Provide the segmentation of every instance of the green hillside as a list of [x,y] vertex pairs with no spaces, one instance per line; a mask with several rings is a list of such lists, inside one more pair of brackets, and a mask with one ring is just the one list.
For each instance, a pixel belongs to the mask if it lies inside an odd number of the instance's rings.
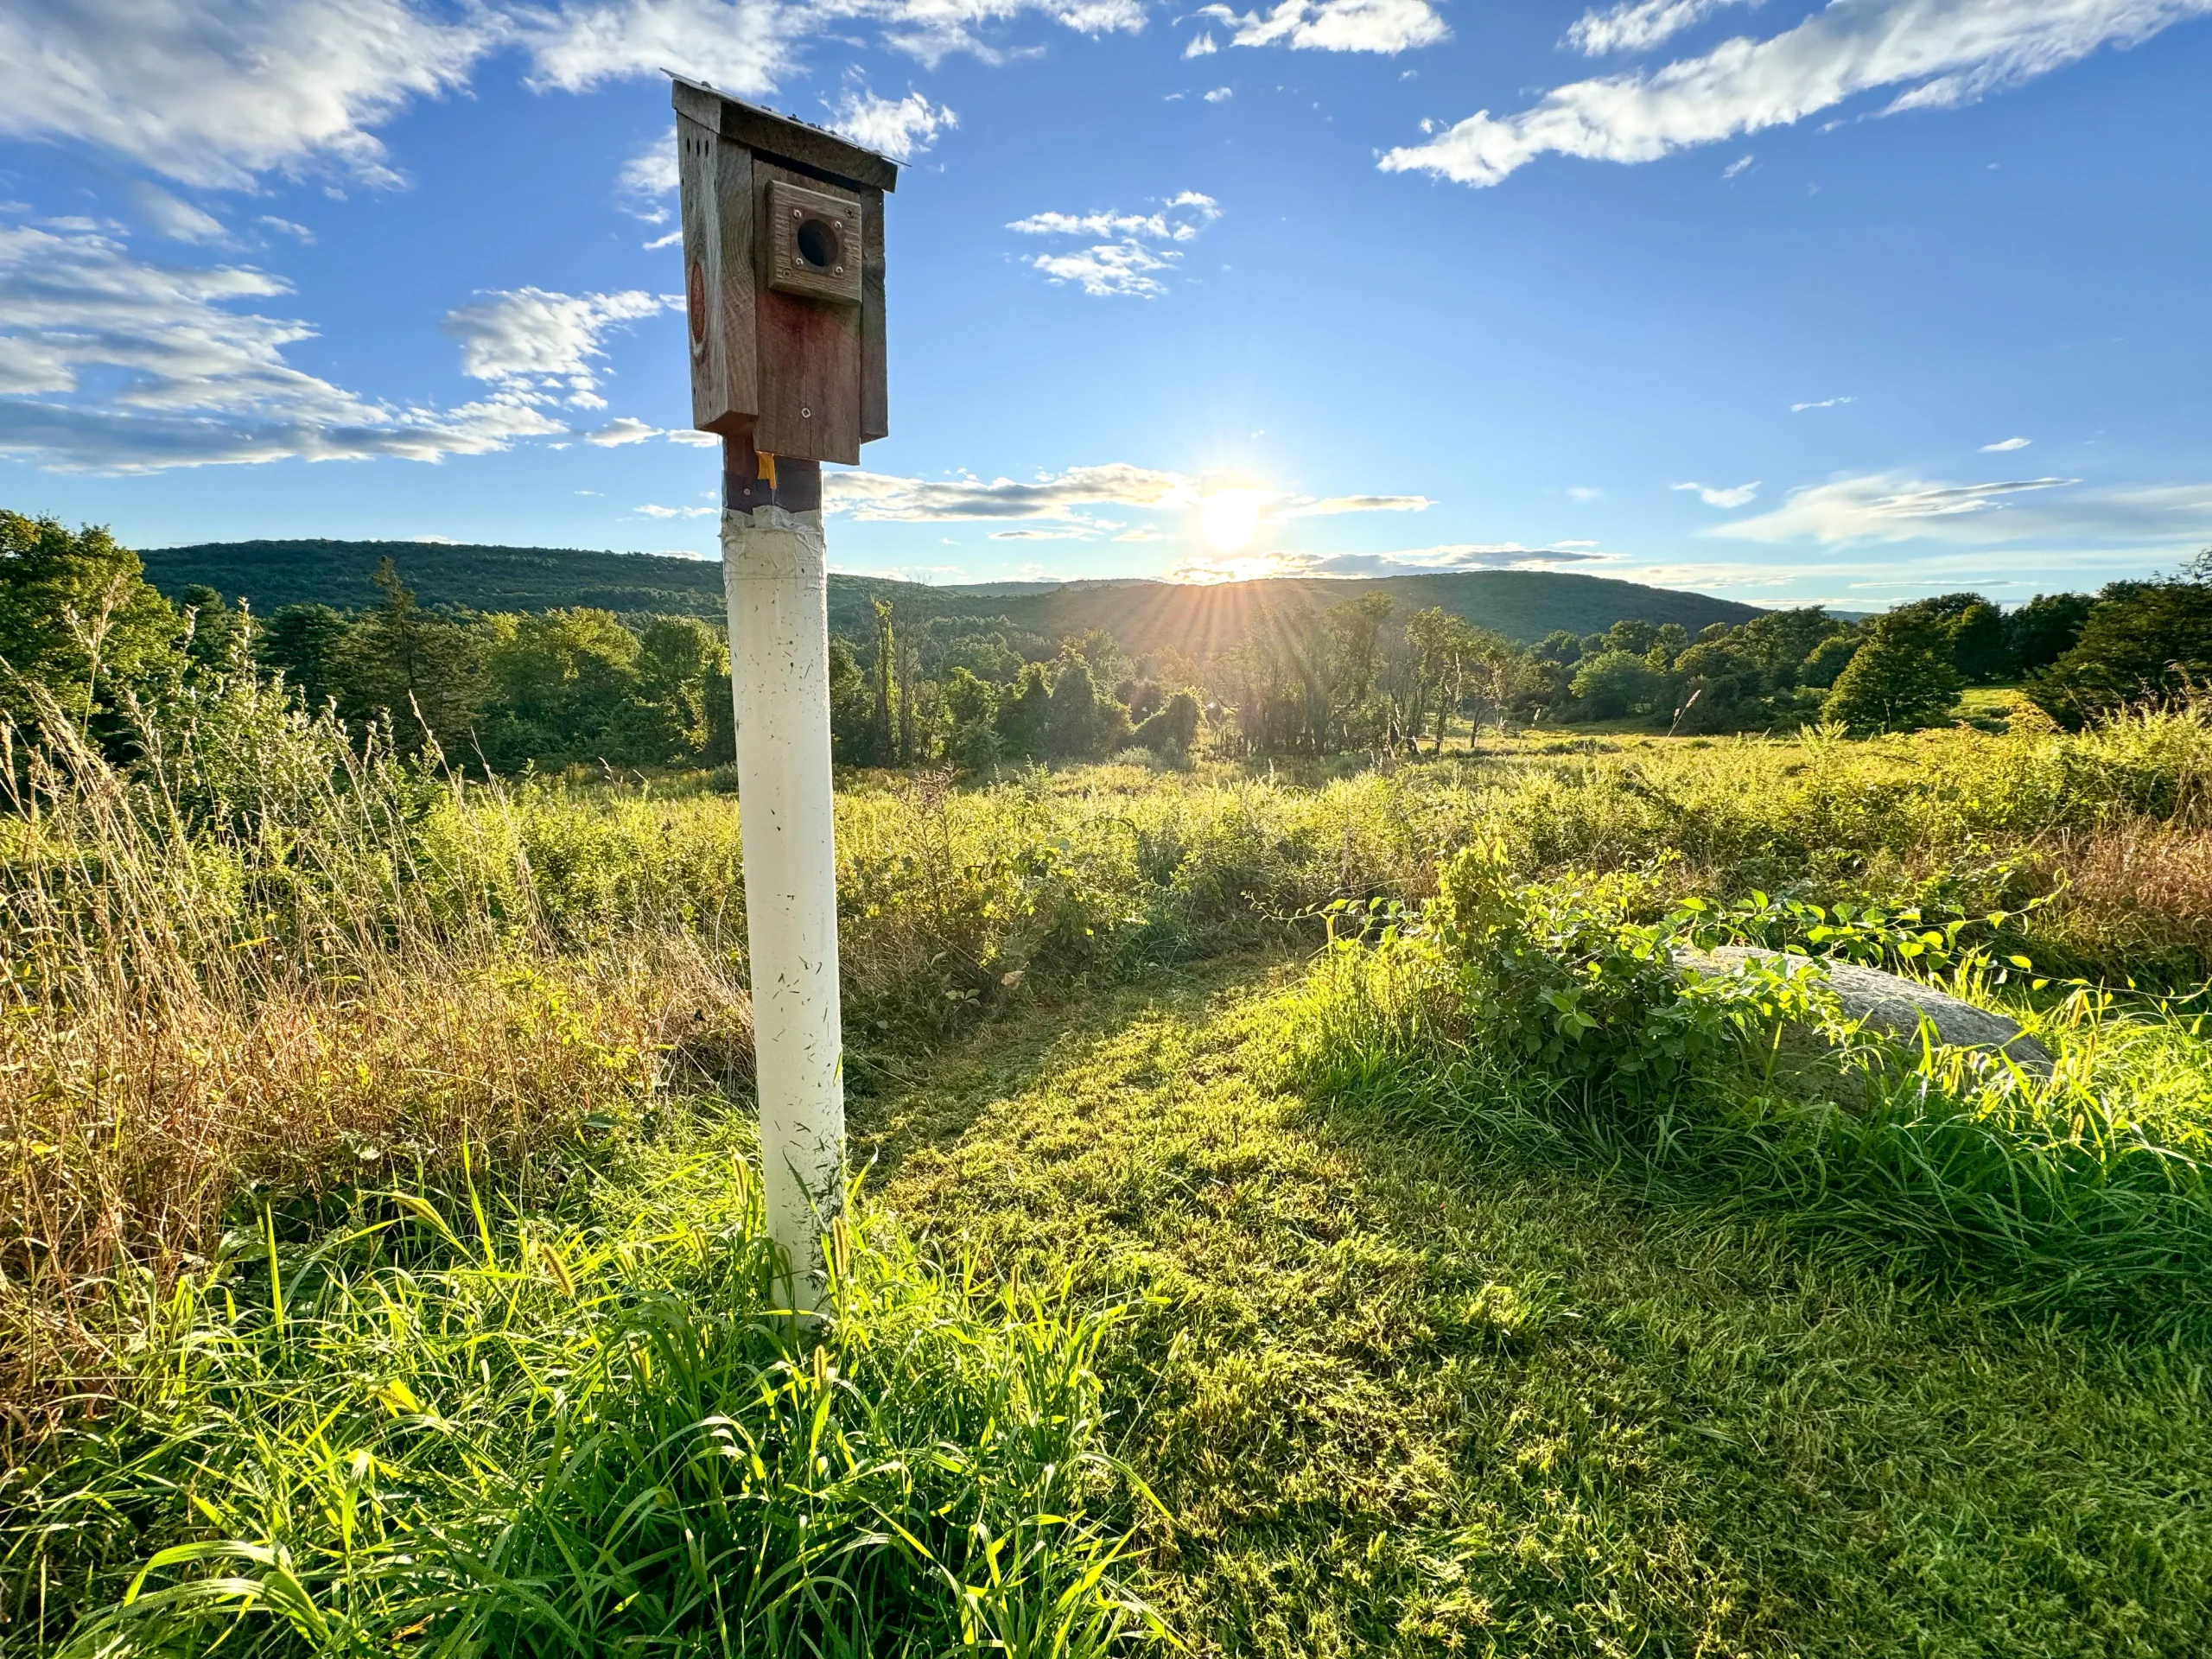
[[[1758,613],[1755,607],[1709,596],[1575,574],[1524,571],[1478,571],[1370,579],[1280,579],[1205,588],[1147,581],[927,586],[866,576],[832,575],[830,603],[832,631],[855,637],[866,633],[872,600],[893,598],[911,621],[946,615],[996,619],[1050,639],[1101,626],[1137,652],[1175,645],[1200,657],[1233,646],[1256,620],[1285,609],[1326,606],[1377,590],[1389,593],[1402,615],[1436,606],[1523,643],[1557,629],[1586,635],[1626,619],[1679,623],[1693,632],[1713,622],[1738,623]],[[264,614],[290,602],[315,601],[354,609],[376,602],[371,573],[389,555],[424,604],[481,610],[530,612],[582,605],[630,614],[664,613],[719,619],[722,607],[720,565],[663,555],[405,542],[306,540],[210,543],[145,551],[149,579],[173,597],[194,582],[247,601]]]

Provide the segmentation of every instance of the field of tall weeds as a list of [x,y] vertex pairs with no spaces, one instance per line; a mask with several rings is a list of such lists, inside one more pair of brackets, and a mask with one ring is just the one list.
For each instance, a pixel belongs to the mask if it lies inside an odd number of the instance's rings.
[[[1529,1145],[1643,1162],[1648,1174],[1945,1274],[1997,1273],[2024,1307],[2113,1307],[2146,1286],[2183,1288],[2211,1258],[2198,1166],[2212,1103],[2195,1014],[2212,961],[2212,711],[2194,705],[2133,712],[2074,734],[2018,709],[2005,734],[1962,728],[1881,740],[1484,739],[1472,753],[1377,766],[1117,762],[974,779],[862,772],[840,779],[837,844],[850,1089],[981,1022],[1232,951],[1337,949],[1317,979],[1318,1079]],[[204,685],[103,746],[64,721],[1,733],[0,1402],[9,1452],[0,1501],[47,1517],[7,1535],[12,1618],[42,1596],[41,1643],[118,1592],[130,1553],[85,1516],[129,1513],[133,1448],[270,1427],[251,1397],[335,1411],[372,1470],[397,1426],[463,1421],[407,1378],[374,1321],[493,1330],[522,1370],[468,1408],[607,1433],[631,1374],[617,1365],[578,1395],[536,1368],[639,1352],[639,1290],[757,1255],[757,1229],[638,1222],[638,1171],[694,1143],[723,1145],[742,1191],[750,1050],[738,803],[715,776],[485,781],[306,714],[250,675]],[[1963,944],[1968,995],[2009,1004],[2059,1049],[2058,1081],[2034,1090],[1871,1058],[1825,1097],[1777,1093],[1770,1075],[1700,1059],[1666,1109],[1484,1047],[1491,989],[1451,975],[1410,990],[1373,979],[1478,846],[1510,891],[1629,880],[1654,915],[1685,900],[1872,908]],[[217,1535],[257,1556],[255,1606],[299,1605],[270,1642],[362,1651],[465,1604],[480,1637],[553,1614],[399,1573],[419,1543],[283,1542],[291,1497],[255,1529],[208,1487]],[[1082,1504],[1028,1465],[978,1512],[999,1563],[1098,1649],[1149,1628]],[[1084,1399],[1090,1314],[1006,1303],[919,1259],[893,1230],[855,1246],[924,1330],[969,1331],[996,1389],[1044,1364]],[[878,1411],[953,1374],[925,1354],[842,1395],[799,1345],[763,1336],[730,1376],[774,1374],[770,1416],[820,1396]],[[760,1588],[746,1626],[771,1648],[854,1639],[883,1605],[831,1611],[821,1573]],[[183,1585],[215,1555],[175,1557],[176,1593],[128,1628],[153,1649],[238,1606]],[[910,1595],[969,1544],[918,1532],[880,1574]],[[482,1460],[569,1457],[560,1443],[504,1440],[485,1416]],[[727,1614],[673,1581],[656,1588],[684,1630]],[[499,1507],[463,1481],[435,1524]],[[1064,1455],[1103,1457],[1089,1418]],[[840,1341],[889,1343],[857,1313]],[[748,1290],[742,1319],[774,1324],[772,1306]],[[688,1366],[721,1336],[674,1339]],[[339,1643],[327,1590],[357,1622]],[[1107,1459],[1092,1484],[1130,1500]],[[933,1629],[965,1629],[957,1593]],[[453,1532],[455,1564],[484,1540]],[[606,1503],[634,1495],[607,1469]]]

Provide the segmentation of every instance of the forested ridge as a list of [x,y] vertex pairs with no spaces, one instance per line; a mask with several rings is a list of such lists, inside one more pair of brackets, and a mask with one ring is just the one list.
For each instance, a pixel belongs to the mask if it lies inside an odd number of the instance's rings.
[[[934,586],[835,572],[830,579],[830,630],[858,643],[873,635],[872,602],[891,599],[910,622],[969,616],[1054,638],[1102,628],[1138,653],[1173,647],[1201,658],[1239,644],[1254,617],[1385,593],[1404,613],[1436,607],[1522,644],[1560,630],[1586,636],[1628,619],[1681,625],[1693,633],[1714,622],[1741,623],[1758,614],[1757,607],[1717,598],[1567,572],[1473,571],[1373,579],[1275,579],[1205,588],[1147,581]],[[428,607],[524,613],[588,607],[629,617],[674,613],[719,620],[723,605],[719,563],[668,555],[414,542],[357,542],[320,539],[195,544],[143,551],[148,580],[174,600],[194,585],[210,588],[266,615],[286,605],[310,602],[356,610],[378,603],[375,570],[391,557]]]

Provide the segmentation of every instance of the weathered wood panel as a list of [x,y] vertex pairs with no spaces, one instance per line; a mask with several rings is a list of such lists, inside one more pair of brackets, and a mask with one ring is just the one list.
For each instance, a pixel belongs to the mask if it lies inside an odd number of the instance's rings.
[[694,426],[704,430],[734,435],[750,425],[758,410],[757,331],[754,301],[753,158],[744,148],[721,138],[697,122],[679,114],[677,133],[688,335],[691,354]]
[[[861,315],[867,306],[852,307],[772,290],[766,286],[766,270],[755,268],[759,392],[753,442],[759,450],[777,455],[852,464],[858,462],[861,439]],[[804,184],[804,177],[756,156],[752,164],[757,195],[765,198],[767,185],[779,178]]]

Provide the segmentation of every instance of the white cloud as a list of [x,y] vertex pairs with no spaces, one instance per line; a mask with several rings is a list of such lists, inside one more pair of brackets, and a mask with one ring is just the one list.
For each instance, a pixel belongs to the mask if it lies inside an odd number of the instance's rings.
[[948,106],[932,105],[920,92],[912,91],[902,99],[880,98],[863,86],[849,86],[833,111],[830,126],[859,144],[902,162],[932,145],[941,130],[957,127],[957,117]]
[[316,239],[314,232],[304,226],[272,215],[261,215],[254,221],[261,226],[292,237],[304,244],[312,245]]
[[2027,540],[2120,542],[2161,548],[2197,544],[2212,537],[2212,484],[2079,487],[2082,480],[2050,476],[1970,485],[1922,480],[1882,473],[1792,490],[1782,505],[1763,514],[1710,527],[1701,534],[1770,543],[1808,539],[1827,544],[1921,539],[1986,546]]
[[1145,242],[1179,243],[1191,241],[1223,215],[1216,200],[1200,193],[1186,190],[1168,200],[1159,210],[1148,214],[1105,211],[1080,215],[1047,211],[1010,223],[1007,228],[1025,235],[1103,236],[1120,238],[1075,251],[1033,256],[1027,263],[1054,282],[1073,282],[1094,296],[1158,297],[1167,290],[1159,274],[1169,272],[1183,256],[1175,247],[1146,247]]
[[212,215],[149,182],[139,181],[131,184],[130,194],[142,218],[157,233],[174,241],[227,246],[234,241],[228,229]]
[[680,174],[672,126],[625,162],[618,173],[617,191],[624,211],[651,224],[666,223],[671,216],[664,199],[679,189]]
[[1436,504],[1431,499],[1420,495],[1366,494],[1322,498],[1295,496],[1274,499],[1262,509],[1264,518],[1288,519],[1371,512],[1421,512]]
[[646,441],[664,435],[658,429],[635,417],[618,417],[600,429],[581,434],[586,442],[601,448],[614,448]]
[[603,405],[597,394],[597,359],[604,359],[600,340],[616,326],[656,314],[668,302],[663,297],[638,291],[570,296],[531,287],[490,294],[479,302],[448,312],[440,327],[461,343],[462,372],[531,402],[550,393],[564,391],[569,403],[587,408]]
[[1602,499],[1604,493],[1602,489],[1592,486],[1568,486],[1565,492],[1568,498],[1580,503],[1588,503]]
[[948,480],[926,480],[857,471],[824,474],[824,509],[866,521],[939,521],[1049,518],[1075,520],[1079,507],[1107,505],[1138,508],[1172,508],[1194,505],[1198,499],[1197,481],[1182,474],[1139,467],[1124,462],[1071,468],[1025,483],[1001,477],[988,483],[969,476]]
[[1730,4],[1759,5],[1762,0],[1625,0],[1604,12],[1590,11],[1569,28],[1564,44],[1590,56],[1649,50]]
[[674,507],[654,504],[645,504],[633,508],[636,513],[656,519],[698,518],[720,516],[721,508],[711,506],[688,506]]
[[[1105,506],[1146,511],[1185,510],[1198,506],[1207,486],[1191,474],[1116,463],[1073,467],[1025,482],[1001,477],[988,482],[970,476],[934,481],[858,471],[824,473],[824,509],[865,521],[1048,520],[1057,527],[1019,539],[1084,539],[1122,526],[1084,510]],[[1377,512],[1419,512],[1434,504],[1424,496],[1369,494],[1323,497],[1260,492],[1264,518],[1289,519]],[[1134,532],[1114,539],[1147,539]]]
[[379,187],[402,182],[373,130],[412,101],[464,89],[488,55],[506,46],[521,50],[533,89],[578,92],[672,68],[741,96],[763,97],[799,70],[810,39],[854,44],[856,28],[931,65],[955,51],[995,61],[1007,54],[993,41],[1007,24],[1032,16],[1087,35],[1141,30],[1147,17],[1143,0],[18,0],[0,11],[0,134],[88,142],[190,184],[245,189],[263,172],[327,167]]
[[1167,291],[1165,284],[1150,273],[1169,270],[1182,256],[1173,250],[1153,251],[1133,241],[1116,245],[1102,245],[1072,253],[1039,255],[1029,263],[1053,282],[1074,282],[1092,296],[1158,297]]
[[1192,38],[1186,47],[1182,55],[1185,60],[1216,53],[1219,49],[1211,34],[1208,31]]
[[770,92],[792,72],[799,48],[808,36],[849,37],[852,24],[874,25],[884,43],[932,66],[958,52],[995,62],[1005,55],[988,36],[992,29],[1031,13],[1084,35],[1141,31],[1146,17],[1141,0],[579,0],[543,10],[512,1],[514,31],[531,54],[535,86],[579,92],[613,79],[677,70],[741,97]]
[[1233,89],[1227,86],[1221,86],[1209,91],[1203,95],[1204,100],[1209,103],[1218,103],[1229,100],[1233,97]]
[[1732,180],[1749,169],[1754,164],[1755,156],[1747,154],[1725,167],[1721,175],[1724,181]]
[[290,295],[284,280],[247,265],[181,268],[138,260],[118,238],[100,232],[0,225],[0,450],[60,471],[143,474],[168,467],[302,458],[327,461],[391,455],[423,461],[504,448],[520,437],[560,435],[563,429],[524,397],[505,391],[449,410],[399,407],[367,398],[290,365],[285,349],[315,335],[311,326],[255,308]]
[[1170,199],[1160,210],[1149,214],[1123,213],[1111,211],[1076,215],[1048,211],[1009,223],[1007,228],[1024,234],[1139,237],[1159,240],[1189,241],[1222,216],[1222,211],[1214,199],[1197,192],[1185,191]]
[[1231,44],[1242,47],[1282,45],[1299,49],[1395,54],[1404,50],[1436,44],[1448,38],[1450,32],[1429,0],[1281,0],[1270,10],[1238,15],[1224,3],[1201,7],[1197,15],[1215,19],[1228,29]]
[[582,92],[613,79],[649,75],[665,67],[703,80],[736,96],[755,96],[772,91],[786,68],[801,23],[792,13],[773,0],[580,0],[575,3],[525,12],[517,32],[531,59],[533,86]]
[[1855,402],[1855,397],[1851,396],[1828,397],[1823,400],[1794,403],[1789,407],[1791,413],[1802,412],[1813,410],[1836,407]]
[[1980,447],[1982,453],[1999,453],[2014,451],[2028,447],[2032,441],[2025,437],[2015,436]]
[[1378,553],[1312,554],[1281,551],[1196,557],[1184,562],[1169,573],[1168,580],[1190,583],[1211,584],[1287,576],[1360,577],[1435,574],[1464,570],[1543,568],[1605,561],[1613,557],[1585,543],[1558,543],[1532,547],[1516,543],[1451,544]]
[[1746,505],[1754,499],[1759,486],[1757,481],[1732,487],[1709,487],[1693,481],[1675,484],[1671,486],[1675,491],[1694,492],[1706,505],[1726,509],[1734,509]]
[[495,16],[471,10],[446,22],[402,0],[21,0],[0,11],[0,134],[94,143],[189,184],[244,188],[257,173],[325,162],[366,181],[392,184],[397,178],[370,130],[410,100],[458,88],[502,30]]
[[1740,37],[1660,69],[1584,80],[1556,88],[1528,110],[1500,118],[1481,111],[1422,143],[1389,150],[1379,162],[1386,171],[1423,170],[1471,186],[1492,186],[1544,153],[1626,162],[1650,162],[1681,149],[1798,121],[1871,90],[1900,88],[1882,112],[1958,105],[2072,63],[2106,44],[2129,46],[2188,17],[2212,11],[2212,0],[1836,0],[1783,34],[1759,41]]
[[680,227],[641,245],[642,251],[652,251],[679,244],[682,239],[683,232]]

